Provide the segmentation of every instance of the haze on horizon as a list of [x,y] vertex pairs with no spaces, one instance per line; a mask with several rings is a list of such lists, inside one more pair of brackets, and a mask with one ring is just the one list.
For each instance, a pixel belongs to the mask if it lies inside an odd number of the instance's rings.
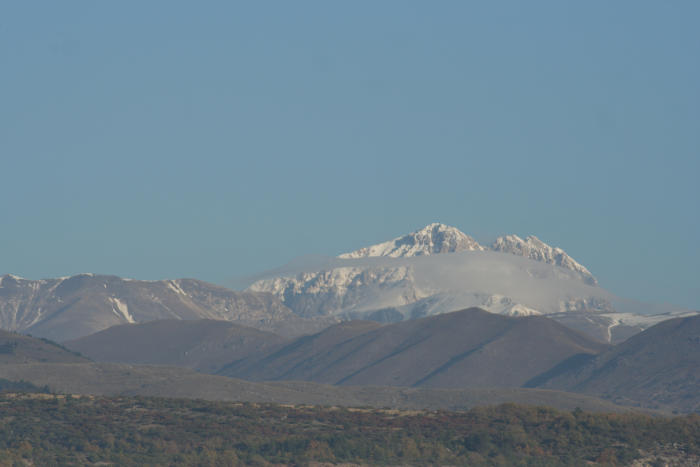
[[278,267],[305,255],[331,256],[394,238],[436,221],[452,225],[485,244],[500,234],[535,235],[552,246],[559,246],[590,270],[604,288],[621,297],[700,308],[700,183],[700,39],[698,2],[597,1],[574,4],[549,1],[474,4],[447,2],[435,5],[409,1],[331,3],[316,1],[241,5],[228,2],[62,2],[7,3],[0,5],[0,156],[1,274],[11,273],[34,279],[92,272],[144,279],[191,277],[218,283]]

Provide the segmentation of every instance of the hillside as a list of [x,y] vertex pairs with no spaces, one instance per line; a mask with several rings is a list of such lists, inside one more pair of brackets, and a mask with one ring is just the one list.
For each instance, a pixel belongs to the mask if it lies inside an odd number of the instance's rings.
[[581,354],[595,354],[605,349],[605,345],[592,340],[544,317],[515,318],[492,314],[479,309],[470,309],[421,319],[380,326],[371,323],[347,324],[332,327],[315,335],[299,338],[280,348],[257,358],[253,357],[227,366],[219,374],[258,381],[271,380],[302,380],[344,385],[373,385],[457,388],[458,387],[517,387],[569,357]]
[[252,382],[220,376],[202,374],[186,368],[158,366],[96,363],[58,364],[32,363],[20,365],[0,365],[0,379],[15,381],[22,380],[58,393],[93,395],[134,395],[154,397],[172,397],[218,401],[268,402],[285,404],[360,407],[386,407],[408,409],[431,409],[462,410],[472,407],[511,402],[532,405],[544,405],[570,411],[577,407],[595,412],[626,412],[632,409],[590,396],[550,390],[514,388],[448,389],[381,387],[341,387],[308,382]]
[[700,411],[700,325],[700,315],[664,321],[638,334],[593,358],[576,362],[569,362],[543,375],[531,383],[537,387],[552,388],[598,395],[624,403],[635,403],[650,407],[672,407],[687,411]]
[[183,366],[209,373],[215,372],[225,364],[264,351],[285,341],[281,336],[267,332],[225,321],[205,320],[160,320],[141,324],[129,324],[114,326],[94,334],[66,342],[65,346],[91,358],[96,361],[105,362]]
[[66,348],[48,340],[35,338],[11,332],[0,330],[0,365],[13,364],[36,363],[82,363],[89,362],[89,359],[75,353]]
[[[291,404],[387,407],[418,409],[463,409],[479,405],[512,402],[535,405],[548,405],[568,410],[579,407],[595,411],[625,411],[629,409],[590,396],[538,389],[467,389],[463,390],[383,387],[340,387],[307,382],[277,382],[259,383],[221,376],[202,374],[191,369],[172,366],[140,365],[92,362],[44,339],[0,331],[0,347],[6,350],[0,354],[0,389],[29,391],[37,390],[86,395],[135,395],[161,397],[176,397],[222,401],[269,402]],[[240,330],[234,325],[220,327],[221,323],[202,321],[183,324],[179,322],[152,323],[155,329],[167,329],[174,324],[176,329],[191,335],[188,328],[205,329],[205,334],[216,335],[210,328],[224,330],[223,334],[257,338],[259,331],[248,329]],[[352,335],[355,331],[379,326],[375,323],[356,323],[343,330],[338,327],[336,336],[341,334]],[[134,326],[126,327],[127,334],[135,330],[137,335],[149,326]],[[124,330],[117,327],[117,336]],[[127,340],[121,346],[130,347]],[[195,340],[200,346],[204,342]]]

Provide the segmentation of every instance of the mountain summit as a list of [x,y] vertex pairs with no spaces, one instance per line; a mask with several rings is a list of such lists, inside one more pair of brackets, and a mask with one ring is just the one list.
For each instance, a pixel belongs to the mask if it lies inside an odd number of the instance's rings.
[[497,238],[491,247],[491,250],[501,252],[514,254],[561,267],[578,272],[588,285],[596,285],[597,281],[587,268],[576,261],[560,248],[556,247],[552,247],[543,242],[535,236],[529,236],[524,240],[516,235],[508,235]]
[[373,319],[371,313],[380,312],[382,321],[399,321],[477,306],[491,312],[512,315],[548,314],[575,311],[613,311],[607,292],[597,287],[591,273],[560,249],[551,247],[535,237],[524,240],[514,235],[502,236],[491,247],[481,245],[473,238],[454,227],[438,223],[432,223],[412,233],[384,242],[339,255],[340,260],[368,259],[381,260],[367,263],[346,261],[328,269],[308,270],[271,276],[252,283],[248,290],[271,293],[297,314],[309,318],[320,316],[339,316],[348,319]]
[[353,259],[371,257],[410,257],[464,251],[482,251],[487,249],[480,245],[476,240],[462,232],[457,228],[438,223],[432,223],[421,229],[409,234],[396,238],[392,240],[339,255],[339,258],[348,259]]
[[473,238],[454,227],[439,223],[432,223],[416,231],[389,241],[366,247],[350,252],[339,255],[340,259],[354,259],[372,257],[387,257],[400,258],[466,251],[485,251],[489,250],[521,256],[537,261],[555,265],[579,273],[584,281],[590,285],[596,285],[597,281],[587,268],[576,261],[560,248],[548,245],[535,236],[531,235],[523,239],[513,234],[499,237],[490,247],[482,246]]

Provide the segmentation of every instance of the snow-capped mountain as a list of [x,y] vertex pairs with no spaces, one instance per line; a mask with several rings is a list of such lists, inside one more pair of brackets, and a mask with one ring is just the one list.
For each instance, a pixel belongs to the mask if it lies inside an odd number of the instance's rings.
[[555,265],[579,273],[584,281],[592,285],[596,285],[597,281],[586,267],[576,261],[560,248],[548,245],[535,236],[531,235],[523,239],[514,234],[498,237],[490,247],[482,246],[473,238],[454,227],[438,223],[433,223],[414,232],[389,241],[341,254],[337,257],[344,259],[354,259],[372,257],[385,257],[402,258],[465,251],[485,251],[489,250],[522,256],[533,260]]
[[[530,276],[541,274],[552,276],[551,268],[542,268],[541,263],[556,266],[555,275],[590,285],[596,284],[596,280],[585,267],[574,260],[559,248],[553,248],[533,236],[523,240],[513,234],[498,238],[491,247],[482,246],[476,240],[454,227],[434,223],[412,233],[382,243],[339,255],[338,259],[355,260],[384,258],[408,261],[401,263],[379,262],[357,265],[351,261],[331,269],[263,279],[252,284],[249,290],[272,293],[299,315],[308,316],[347,314],[357,317],[363,312],[391,307],[396,308],[407,317],[452,311],[461,307],[478,306],[497,313],[520,315],[591,309],[594,302],[597,311],[613,311],[604,298],[584,296],[565,296],[555,303],[543,304],[542,299],[525,303],[510,295],[504,284],[489,284],[486,289],[474,288],[469,284],[460,284],[459,289],[446,290],[444,286],[428,280],[428,284],[416,280],[416,265],[409,260],[462,253],[490,253],[488,267],[521,271]],[[515,266],[499,253],[520,256],[541,264],[536,268],[527,260]],[[462,256],[464,260],[477,268],[483,266],[483,259],[475,256]],[[481,272],[471,267],[469,274]],[[506,282],[508,277],[502,276],[502,282]]]
[[222,287],[192,279],[149,281],[125,279],[114,276],[86,274],[53,279],[29,280],[8,274],[0,277],[0,328],[13,331],[24,332],[58,341],[63,341],[87,335],[118,324],[139,323],[162,319],[210,319],[230,321],[260,329],[277,331],[282,334],[295,335],[324,327],[322,323],[310,323],[293,313],[275,297],[270,294],[232,291]]
[[315,271],[307,265],[302,272],[287,268],[284,273],[275,273],[255,282],[248,289],[252,291],[268,292],[277,297],[294,312],[305,317],[333,316],[345,319],[371,319],[386,322],[392,322],[439,314],[471,307],[478,307],[494,313],[516,316],[544,314],[610,342],[621,339],[669,316],[664,314],[635,320],[635,325],[628,324],[636,315],[616,313],[616,305],[624,306],[624,311],[662,313],[650,307],[646,310],[638,303],[632,307],[597,285],[597,281],[590,271],[560,248],[550,246],[533,235],[523,239],[515,235],[501,236],[489,246],[484,246],[456,228],[442,224],[431,224],[421,229],[395,239],[339,255],[336,259],[320,264]]
[[[488,248],[455,228],[440,224],[430,224],[424,228],[393,240],[339,255],[335,258],[318,258],[289,265],[263,276],[242,293],[192,279],[141,281],[89,274],[53,279],[29,280],[8,274],[0,277],[0,328],[28,333],[61,341],[77,338],[117,324],[138,323],[162,319],[210,319],[225,320],[290,336],[317,331],[330,324],[349,319],[369,319],[386,322],[400,321],[478,306],[493,313],[517,316],[543,314],[612,342],[670,316],[663,313],[684,311],[677,309],[644,308],[643,304],[626,303],[600,287],[589,271],[559,248],[554,248],[531,236],[524,240],[514,235],[500,237]],[[655,318],[636,319],[634,313],[659,315]],[[634,312],[623,316],[619,311]]]
[[349,259],[372,257],[407,257],[464,251],[482,251],[486,249],[471,237],[465,234],[456,228],[438,223],[432,223],[417,231],[382,243],[339,255],[338,258]]
[[526,257],[534,260],[556,265],[568,269],[578,272],[582,277],[584,281],[592,285],[596,285],[597,281],[585,266],[578,263],[559,247],[551,247],[534,236],[529,236],[524,240],[516,235],[506,235],[498,238],[491,246],[491,250],[501,252],[514,254]]
[[267,292],[285,302],[288,307],[301,316],[311,317],[340,314],[336,310],[368,310],[415,302],[427,295],[417,289],[412,268],[399,266],[397,267],[341,267],[317,272],[301,273],[293,277],[278,277],[255,282],[248,290],[255,292]]

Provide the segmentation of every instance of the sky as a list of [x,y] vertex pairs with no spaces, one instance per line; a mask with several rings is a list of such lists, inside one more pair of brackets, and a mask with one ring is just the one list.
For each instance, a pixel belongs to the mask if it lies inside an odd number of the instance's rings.
[[193,277],[221,284],[284,264],[304,254],[333,255],[403,235],[434,221],[452,225],[485,243],[502,234],[533,235],[565,250],[590,270],[607,290],[624,297],[700,309],[700,33],[700,3],[693,1],[562,1],[426,2],[411,1],[105,2],[70,1],[2,2],[0,6],[0,271],[35,279],[91,272],[145,279]]

